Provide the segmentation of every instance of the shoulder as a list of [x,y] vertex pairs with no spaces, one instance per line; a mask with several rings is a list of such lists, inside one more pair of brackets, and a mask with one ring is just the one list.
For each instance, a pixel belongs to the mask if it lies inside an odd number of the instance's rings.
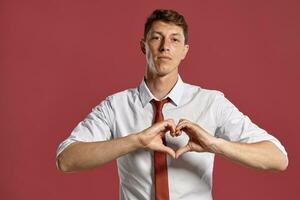
[[131,99],[136,98],[134,97],[138,96],[138,89],[136,88],[128,88],[130,89],[123,90],[108,96],[106,99],[106,100],[111,101],[119,101]]
[[209,89],[201,87],[201,86],[189,84],[190,83],[184,83],[184,90],[187,95],[189,95],[197,97],[206,99],[215,100],[219,98],[224,98],[224,93],[218,90],[214,89]]
[[123,90],[115,93],[108,96],[102,101],[100,103],[98,106],[103,107],[103,106],[112,108],[116,106],[117,105],[125,105],[125,103],[133,100],[137,98],[138,98],[138,92],[137,88],[128,88],[130,89]]

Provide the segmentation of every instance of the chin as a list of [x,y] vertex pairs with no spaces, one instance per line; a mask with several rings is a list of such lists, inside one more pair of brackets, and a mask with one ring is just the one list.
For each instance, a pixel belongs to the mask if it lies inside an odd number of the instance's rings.
[[164,76],[169,74],[174,73],[174,72],[176,69],[176,67],[168,65],[160,65],[156,67],[157,74],[160,76]]

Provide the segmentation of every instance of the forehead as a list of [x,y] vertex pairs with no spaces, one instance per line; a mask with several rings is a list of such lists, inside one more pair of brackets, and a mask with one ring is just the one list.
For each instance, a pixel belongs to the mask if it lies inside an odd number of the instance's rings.
[[159,33],[168,35],[169,34],[176,34],[184,36],[183,35],[183,28],[173,23],[169,23],[161,21],[154,21],[152,25],[150,30],[149,33],[153,33],[157,32]]

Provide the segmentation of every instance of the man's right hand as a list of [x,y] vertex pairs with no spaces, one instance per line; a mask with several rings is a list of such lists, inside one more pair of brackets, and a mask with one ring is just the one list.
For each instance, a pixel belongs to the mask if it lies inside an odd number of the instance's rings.
[[71,172],[99,167],[115,159],[141,148],[154,151],[159,151],[164,152],[168,154],[173,158],[175,158],[175,152],[171,148],[164,145],[162,139],[166,132],[170,131],[173,137],[175,130],[175,125],[173,120],[166,120],[155,124],[139,133],[133,134],[129,134],[128,136],[116,138],[111,140],[106,141],[86,142],[75,142],[67,147],[58,157],[58,165],[59,169],[65,172]]
[[150,150],[164,152],[168,154],[174,159],[176,154],[174,150],[169,147],[164,145],[162,139],[166,133],[166,132],[170,131],[171,135],[175,134],[175,130],[176,126],[173,120],[169,119],[170,120],[165,120],[154,124],[150,127],[137,134],[139,141],[143,148]]

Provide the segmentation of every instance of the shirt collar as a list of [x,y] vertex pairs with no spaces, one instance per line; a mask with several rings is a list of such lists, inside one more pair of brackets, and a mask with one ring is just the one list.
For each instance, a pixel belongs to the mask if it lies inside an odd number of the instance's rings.
[[[176,106],[178,106],[180,102],[181,97],[182,97],[184,89],[183,90],[184,83],[179,75],[178,74],[178,79],[175,85],[171,90],[166,97],[169,97]],[[143,107],[153,99],[155,99],[157,100],[151,92],[146,84],[145,80],[143,80],[139,86],[138,91],[139,89],[139,94],[142,104]]]

